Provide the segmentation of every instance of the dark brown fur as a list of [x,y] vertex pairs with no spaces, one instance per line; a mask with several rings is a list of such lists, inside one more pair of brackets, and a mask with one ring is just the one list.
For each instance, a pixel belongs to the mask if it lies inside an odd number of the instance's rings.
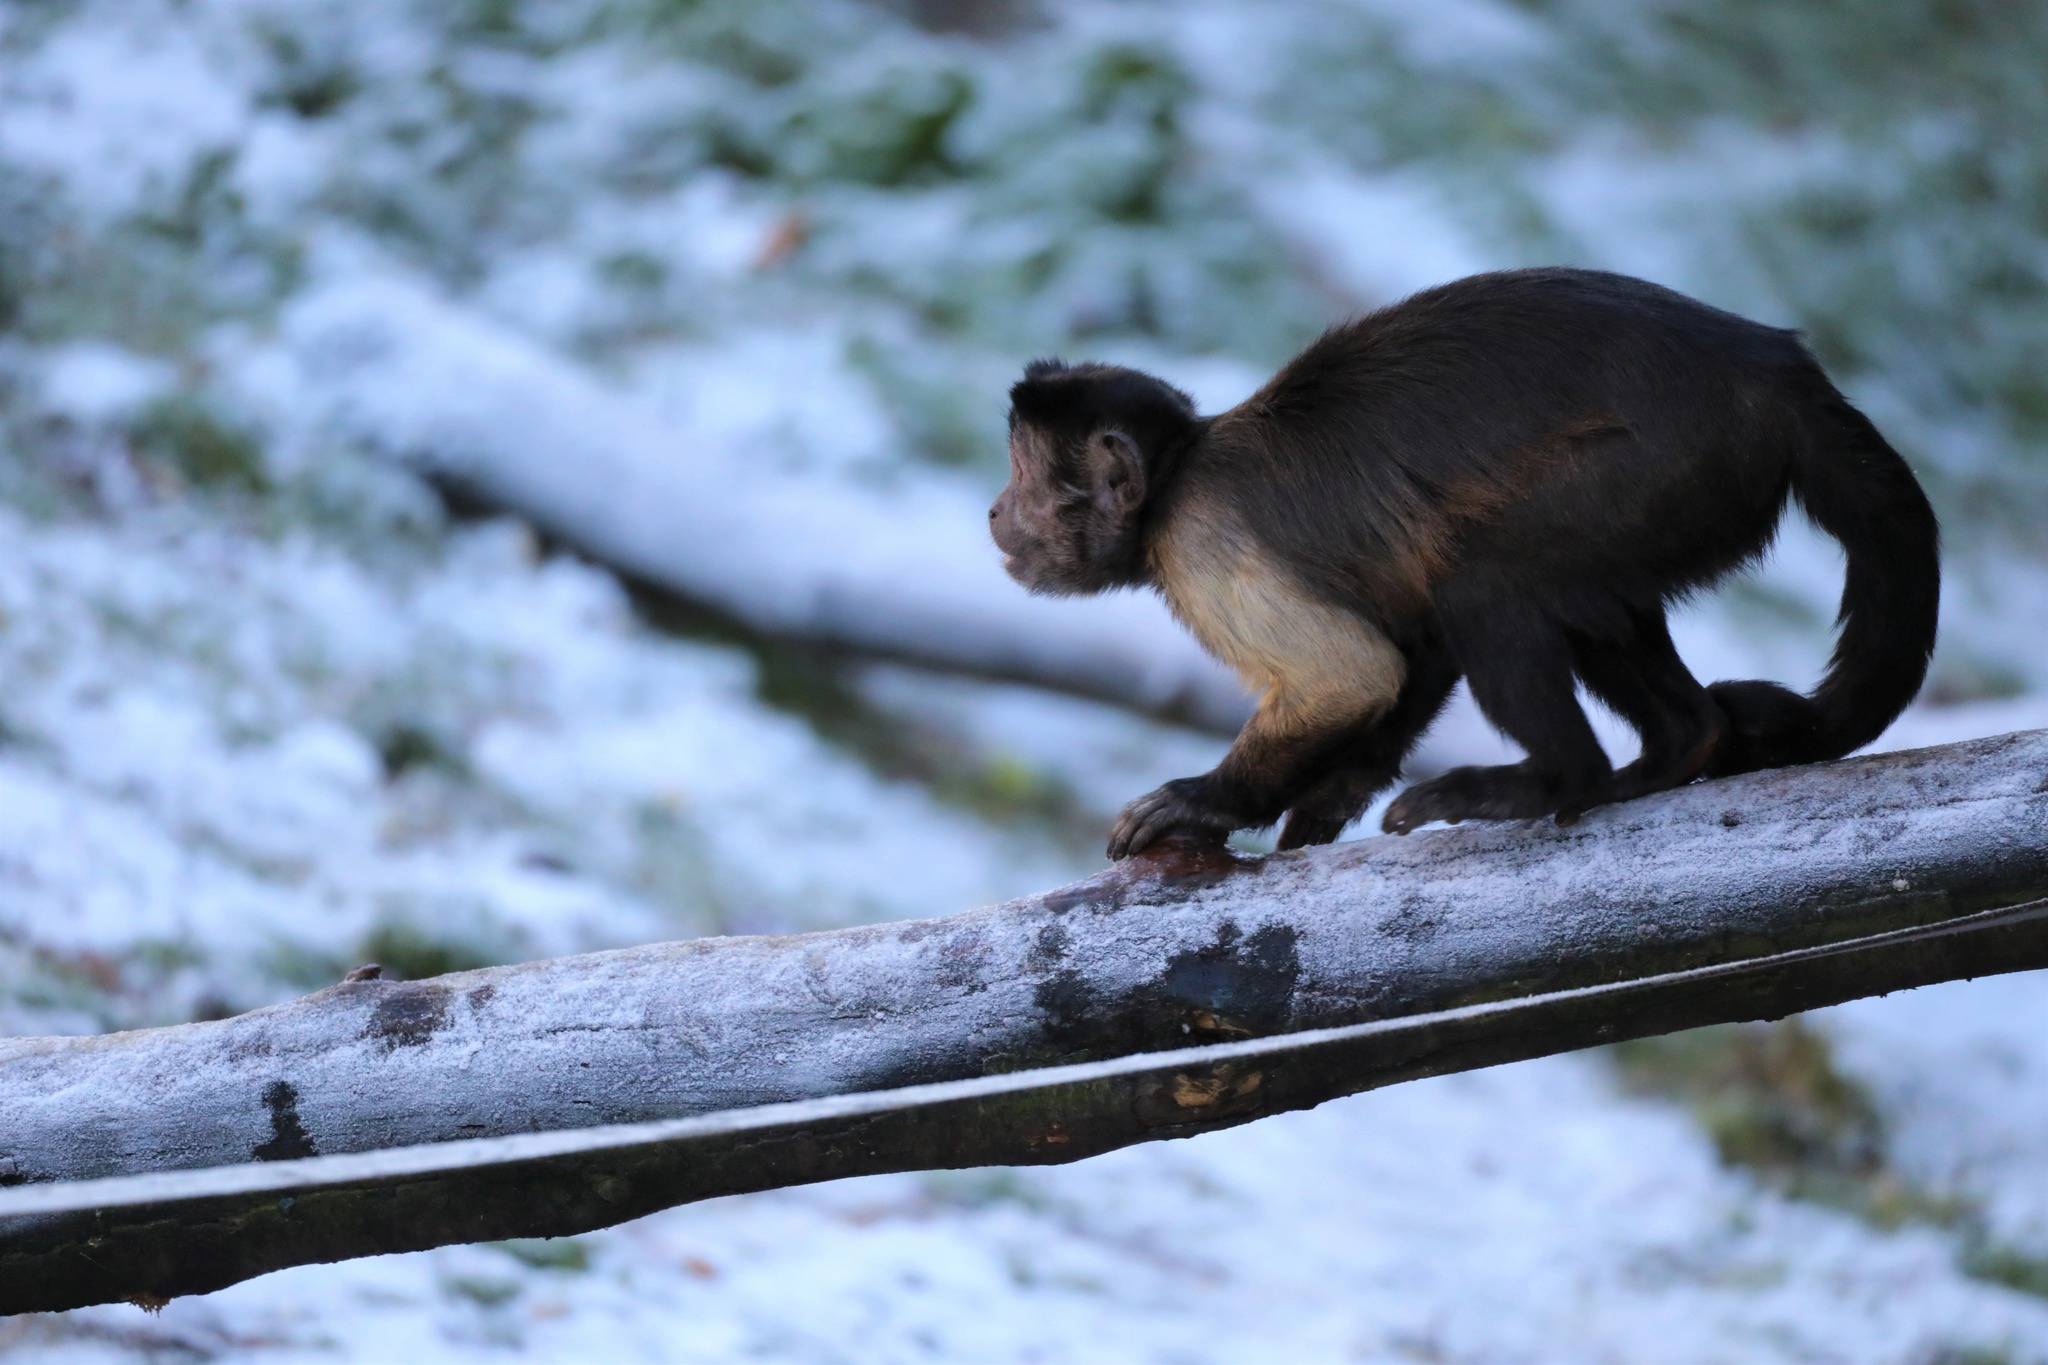
[[[1874,739],[1918,689],[1934,637],[1939,565],[1933,516],[1905,464],[1831,383],[1792,333],[1746,321],[1638,279],[1554,268],[1480,276],[1441,287],[1327,332],[1238,408],[1202,418],[1177,388],[1121,367],[1035,362],[1012,391],[1012,478],[989,515],[1010,572],[1034,592],[1071,593],[1152,585],[1202,642],[1260,695],[1258,712],[1215,771],[1165,785],[1127,808],[1111,841],[1112,857],[1138,851],[1171,829],[1216,834],[1289,816],[1281,846],[1329,841],[1385,786],[1462,676],[1488,718],[1529,751],[1524,764],[1455,771],[1409,790],[1388,810],[1386,828],[1402,832],[1433,819],[1560,815],[1714,774],[1834,756]],[[1841,634],[1828,677],[1810,698],[1763,681],[1698,685],[1670,645],[1665,607],[1760,556],[1791,497],[1849,550]],[[1643,755],[1615,773],[1574,699],[1580,681],[1642,734]]]

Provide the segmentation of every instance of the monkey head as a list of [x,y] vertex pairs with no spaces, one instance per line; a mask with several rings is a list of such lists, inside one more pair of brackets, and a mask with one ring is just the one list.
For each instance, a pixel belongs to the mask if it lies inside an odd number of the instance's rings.
[[1010,479],[989,510],[991,532],[1011,577],[1035,594],[1066,595],[1095,593],[1145,582],[1144,512],[1175,455],[1198,430],[1199,422],[1187,394],[1143,372],[1113,366],[1037,360],[1010,391],[1009,435]]

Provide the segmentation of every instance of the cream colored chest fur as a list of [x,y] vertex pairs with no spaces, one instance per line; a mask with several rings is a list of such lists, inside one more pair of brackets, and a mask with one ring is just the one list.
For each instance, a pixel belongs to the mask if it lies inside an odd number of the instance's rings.
[[1261,697],[1261,708],[1324,724],[1337,718],[1366,719],[1391,707],[1406,673],[1401,652],[1373,625],[1350,613],[1314,600],[1282,568],[1267,561],[1227,518],[1185,509],[1154,551],[1155,570],[1169,606],[1201,642]]

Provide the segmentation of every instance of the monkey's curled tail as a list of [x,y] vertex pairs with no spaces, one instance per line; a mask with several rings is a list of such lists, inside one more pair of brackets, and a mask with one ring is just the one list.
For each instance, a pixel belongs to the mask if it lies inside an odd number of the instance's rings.
[[1794,467],[1791,491],[1810,517],[1845,549],[1846,579],[1838,617],[1839,633],[1826,675],[1809,697],[1767,681],[1723,681],[1708,689],[1729,720],[1730,731],[1708,770],[1714,776],[1837,758],[1876,739],[1915,696],[1923,680],[1936,637],[1940,575],[1937,525],[1931,508],[1908,466],[1868,419],[1830,388],[1821,416]]

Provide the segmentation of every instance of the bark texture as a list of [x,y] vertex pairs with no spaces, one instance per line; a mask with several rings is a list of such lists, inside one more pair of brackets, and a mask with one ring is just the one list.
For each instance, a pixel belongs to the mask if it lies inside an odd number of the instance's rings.
[[[664,944],[410,982],[356,981],[231,1020],[100,1037],[0,1040],[0,1187],[170,1172],[516,1135],[483,1161],[307,1162],[300,1192],[200,1190],[154,1201],[125,1195],[86,1211],[26,1213],[0,1188],[0,1312],[205,1290],[286,1265],[490,1237],[580,1232],[693,1198],[872,1171],[1074,1159],[1135,1141],[1194,1133],[1398,1080],[1721,1020],[1763,1017],[1953,977],[2048,966],[2048,915],[1995,913],[2048,896],[2048,731],[1707,783],[1595,813],[1569,829],[1527,822],[1474,826],[1255,859],[1175,847],[1048,893],[945,918],[802,935]],[[548,1134],[652,1121],[594,1151],[547,1147]],[[1209,1042],[1221,1050],[1082,1066]],[[867,1093],[966,1080],[906,1098]],[[797,1102],[747,1117],[716,1111]]]

